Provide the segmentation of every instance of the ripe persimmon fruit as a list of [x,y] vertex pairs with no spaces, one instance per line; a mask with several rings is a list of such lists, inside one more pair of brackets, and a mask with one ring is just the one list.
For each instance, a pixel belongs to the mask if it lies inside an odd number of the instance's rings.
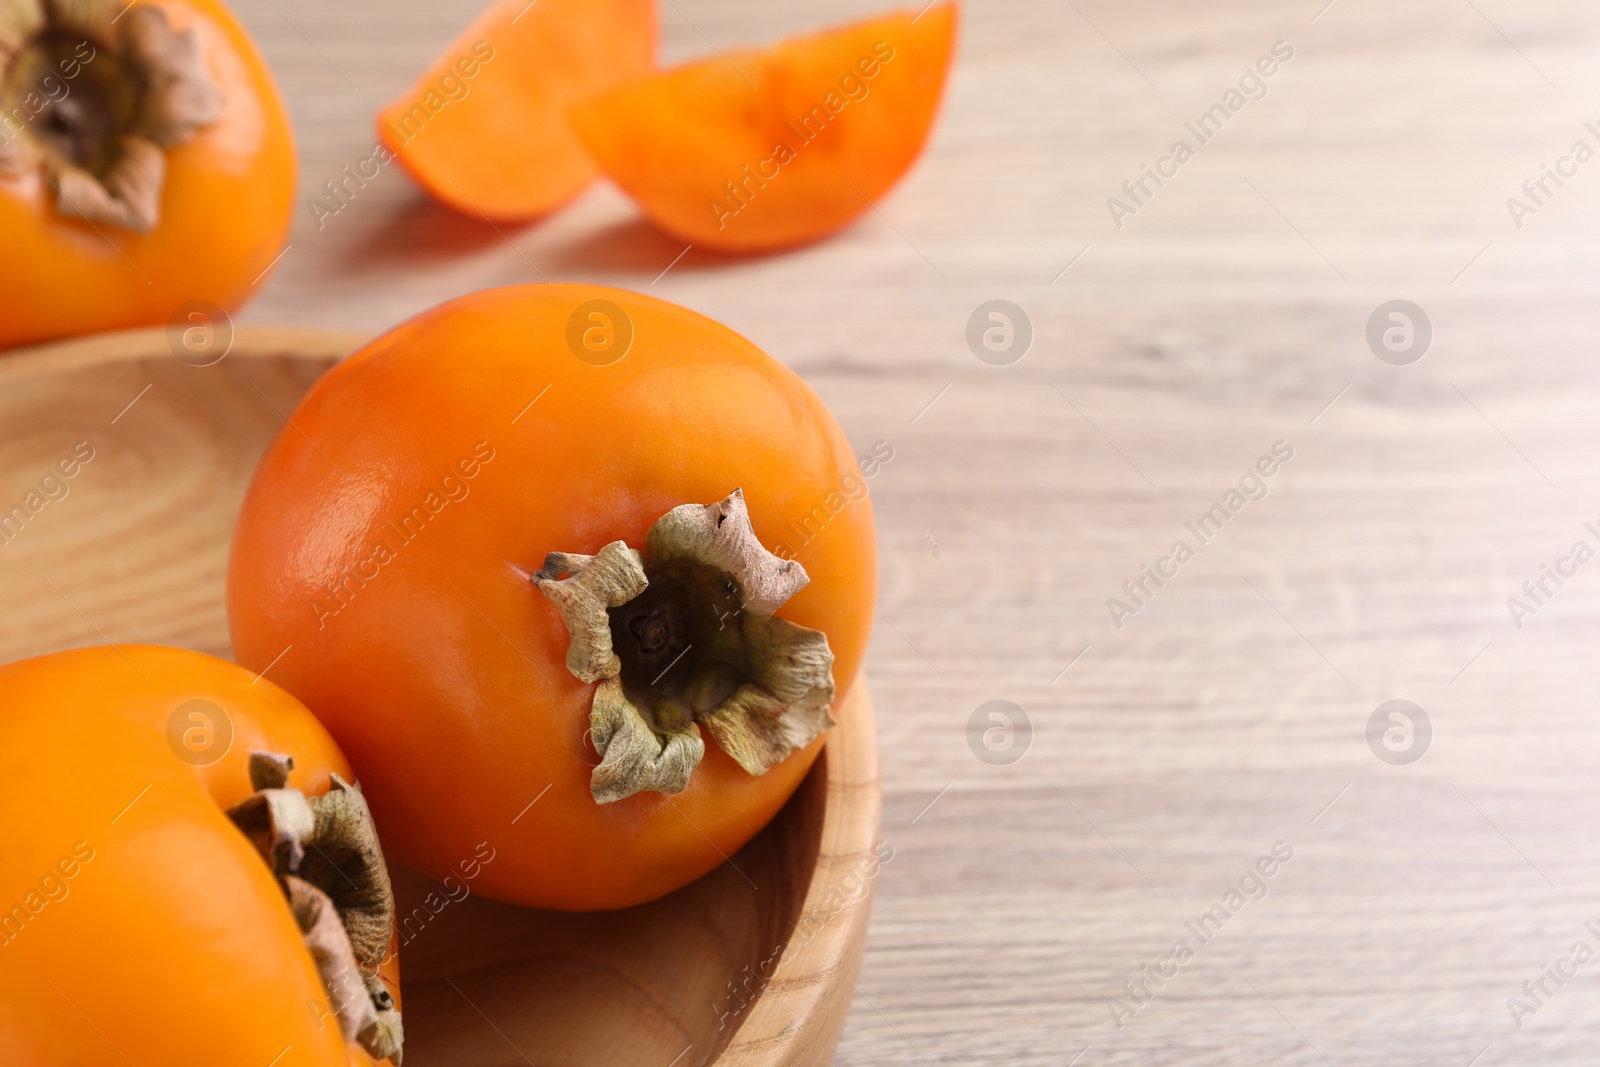
[[240,667],[196,652],[149,646],[116,646],[62,652],[0,666],[0,748],[8,757],[0,780],[0,811],[7,812],[7,839],[0,865],[0,1064],[269,1064],[292,1046],[295,1063],[316,1067],[370,1067],[375,1058],[399,1058],[400,1038],[393,899],[371,818],[349,766],[324,728],[288,692]]
[[336,366],[308,392],[256,470],[234,535],[228,575],[229,626],[240,663],[264,669],[316,712],[352,759],[397,861],[438,878],[486,839],[498,856],[476,882],[486,897],[567,911],[618,908],[658,898],[722,863],[768,822],[807,773],[861,664],[874,610],[876,549],[867,488],[842,432],[806,383],[744,338],[694,312],[633,292],[561,283],[492,290],[457,299],[404,324]]
[[574,197],[595,178],[599,170],[570,128],[566,107],[574,100],[616,85],[651,70],[656,42],[655,0],[502,0],[490,6],[453,42],[407,92],[379,112],[378,128],[380,139],[431,196],[467,215],[514,222],[540,217]]
[[643,78],[573,105],[573,122],[584,144],[603,168],[661,228],[696,246],[736,252],[776,249],[818,239],[850,223],[897,183],[921,153],[941,101],[957,25],[957,5],[947,1],[916,14],[905,12],[785,42],[764,51],[737,51]]
[[183,305],[198,301],[235,309],[280,254],[295,188],[294,152],[286,114],[267,69],[243,28],[218,0],[84,0],[70,4],[47,0],[17,0],[0,6],[0,233],[5,243],[0,268],[0,348],[81,333],[166,322]]

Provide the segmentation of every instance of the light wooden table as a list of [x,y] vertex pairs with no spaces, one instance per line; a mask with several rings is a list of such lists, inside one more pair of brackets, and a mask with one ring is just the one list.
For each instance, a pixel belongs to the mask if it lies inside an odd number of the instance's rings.
[[[503,233],[428,204],[400,172],[387,172],[319,231],[303,199],[372,146],[371,117],[468,19],[467,7],[434,1],[237,0],[287,93],[302,150],[302,200],[289,253],[244,318],[371,331],[474,288],[549,277],[645,289],[725,321],[809,378],[861,449],[888,440],[895,457],[871,483],[883,543],[881,617],[869,664],[880,713],[888,843],[860,990],[837,1062],[856,1065],[1541,1064],[1592,1063],[1600,1029],[1600,960],[1514,1026],[1506,1001],[1565,955],[1600,915],[1600,657],[1600,562],[1588,564],[1518,629],[1505,602],[1600,520],[1600,362],[1595,361],[1600,159],[1584,166],[1518,229],[1505,202],[1600,120],[1600,8],[1570,0],[1307,0],[970,2],[946,109],[924,162],[880,209],[838,239],[794,254],[738,263],[680,250],[605,185],[545,224]],[[662,5],[665,55],[675,60],[870,13],[871,1],[670,0]],[[1295,457],[1143,610],[1117,629],[1105,604],[1280,439]],[[1213,103],[1280,39],[1295,57],[1119,230],[1105,203]],[[1010,367],[981,364],[963,340],[969,314],[992,297],[1024,306],[1036,331],[1031,352]],[[1368,351],[1364,324],[1378,304],[1401,297],[1425,307],[1436,337],[1421,363],[1391,367]],[[1368,749],[1365,726],[1377,705],[1398,697],[1424,707],[1435,736],[1420,763],[1391,767]],[[1024,759],[994,767],[968,749],[968,715],[992,698],[1017,702],[1034,726]],[[1280,839],[1294,857],[1203,947],[1187,928]],[[1107,1003],[1182,938],[1196,954],[1119,1030]]]

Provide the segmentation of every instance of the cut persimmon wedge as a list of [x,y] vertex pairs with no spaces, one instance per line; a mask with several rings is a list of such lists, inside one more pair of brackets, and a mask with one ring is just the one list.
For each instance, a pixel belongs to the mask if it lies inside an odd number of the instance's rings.
[[837,230],[863,213],[904,175],[923,149],[942,97],[957,23],[957,6],[947,1],[915,15],[909,11],[786,42],[764,51],[741,51],[646,77],[572,105],[573,125],[594,158],[659,227],[695,245],[731,251],[762,251],[805,243]]
[[518,222],[542,216],[574,197],[597,176],[598,168],[571,130],[566,110],[572,102],[646,74],[652,69],[656,37],[655,0],[507,0],[494,4],[475,20],[404,95],[379,112],[377,129],[384,145],[432,196],[465,214]]

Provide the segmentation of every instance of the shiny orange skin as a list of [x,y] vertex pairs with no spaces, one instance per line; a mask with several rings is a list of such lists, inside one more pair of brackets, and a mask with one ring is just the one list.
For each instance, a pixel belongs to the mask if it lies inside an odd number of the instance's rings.
[[[287,692],[235,665],[189,650],[127,645],[62,652],[0,666],[0,750],[8,754],[0,782],[0,811],[7,813],[6,845],[0,856],[0,993],[0,1062],[10,1065],[77,1064],[83,1067],[126,1067],[127,1063],[263,1066],[291,1045],[295,1064],[310,1067],[370,1067],[373,1061],[355,1043],[342,1040],[314,964],[270,869],[224,812],[250,794],[247,759],[252,749],[291,753],[297,762],[289,784],[311,795],[327,791],[331,772],[350,777],[350,768],[323,727]],[[180,760],[168,742],[168,718],[191,699],[220,706],[232,724],[231,747],[209,767]],[[397,994],[397,972],[391,963],[384,974]]]
[[289,224],[295,186],[295,154],[287,115],[267,67],[244,29],[219,0],[155,0],[175,27],[197,29],[209,73],[226,98],[221,116],[187,143],[166,152],[167,172],[158,227],[143,235],[106,223],[69,218],[58,212],[54,193],[35,169],[16,177],[0,176],[0,294],[0,348],[113,329],[166,323],[175,310],[189,301],[205,300],[233,312],[261,287],[253,283],[278,257]]
[[[265,456],[249,489],[232,547],[227,596],[234,647],[242,664],[262,667],[287,648],[271,675],[315,710],[356,765],[394,858],[439,877],[486,839],[498,851],[474,889],[502,901],[571,911],[616,908],[655,899],[723,863],[776,813],[820,752],[821,739],[759,777],[749,775],[711,741],[686,790],[673,797],[649,791],[603,807],[588,792],[596,756],[586,737],[592,689],[566,671],[568,635],[559,614],[529,580],[551,550],[590,553],[619,538],[640,549],[651,523],[679,503],[713,503],[742,486],[757,534],[769,548],[800,560],[812,579],[778,614],[828,634],[840,700],[858,673],[868,638],[876,585],[876,549],[869,499],[845,500],[865,485],[842,432],[807,384],[739,335],[687,309],[621,290],[566,284],[495,289],[454,300],[403,325],[341,363],[312,388]],[[596,298],[620,305],[634,326],[632,347],[621,361],[601,368],[577,359],[564,339],[575,308]],[[418,506],[439,508],[407,543],[388,528]],[[820,506],[809,542],[793,533]]]
[[851,223],[899,181],[921,153],[940,105],[956,31],[957,5],[947,1],[917,15],[907,11],[779,44],[769,50],[732,52],[643,79],[574,106],[572,116],[580,137],[608,175],[629,193],[657,226],[699,247],[735,252],[765,251],[814,241]]
[[651,70],[656,46],[655,0],[517,0],[499,0],[480,15],[406,93],[385,107],[378,116],[378,135],[420,185],[437,200],[470,216],[518,222],[542,216],[579,194],[600,172],[570,127],[566,111],[572,101],[613,87]]

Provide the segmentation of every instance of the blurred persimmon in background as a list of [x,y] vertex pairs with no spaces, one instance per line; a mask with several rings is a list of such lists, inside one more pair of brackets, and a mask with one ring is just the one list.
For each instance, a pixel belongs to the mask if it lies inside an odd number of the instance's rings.
[[229,310],[240,305],[279,255],[291,210],[295,176],[294,151],[286,114],[270,74],[244,29],[218,0],[53,3],[46,0],[15,0],[0,6],[0,231],[6,243],[0,269],[0,348],[76,334],[166,322],[181,305],[200,300]]

